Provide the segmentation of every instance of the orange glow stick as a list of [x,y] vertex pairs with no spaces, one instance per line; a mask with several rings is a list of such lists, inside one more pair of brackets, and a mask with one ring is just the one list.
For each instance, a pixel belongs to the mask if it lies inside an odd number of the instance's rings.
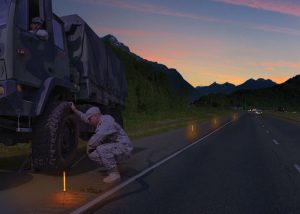
[[63,191],[66,192],[66,174],[64,170],[63,173]]

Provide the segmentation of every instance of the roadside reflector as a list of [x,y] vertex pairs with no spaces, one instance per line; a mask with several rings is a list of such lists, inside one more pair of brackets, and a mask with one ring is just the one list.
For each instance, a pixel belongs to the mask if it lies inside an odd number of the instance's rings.
[[63,192],[66,192],[66,173],[67,172],[63,171]]
[[186,139],[190,141],[195,140],[197,137],[199,133],[198,127],[196,123],[194,122],[189,122],[187,127],[186,130]]
[[3,86],[0,86],[0,96],[6,95],[5,94],[5,90]]
[[212,121],[212,128],[216,129],[217,128],[220,126],[220,122],[218,118],[214,118]]

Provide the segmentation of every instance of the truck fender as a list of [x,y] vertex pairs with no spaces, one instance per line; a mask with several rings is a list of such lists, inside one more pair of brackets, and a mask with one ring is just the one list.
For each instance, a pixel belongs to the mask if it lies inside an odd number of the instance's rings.
[[61,79],[54,77],[48,77],[43,83],[36,97],[36,103],[35,101],[36,106],[33,108],[33,112],[34,111],[32,115],[37,115],[35,116],[41,115],[48,101],[48,99],[53,90],[57,87],[63,88],[69,92],[76,92],[76,88],[75,87],[71,82],[67,80]]

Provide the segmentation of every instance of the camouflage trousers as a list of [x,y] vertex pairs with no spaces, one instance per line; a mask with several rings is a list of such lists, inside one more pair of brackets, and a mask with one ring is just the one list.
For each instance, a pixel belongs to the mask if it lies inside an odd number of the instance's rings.
[[98,146],[95,150],[87,154],[92,161],[98,162],[100,166],[104,166],[106,169],[110,170],[117,167],[117,165],[123,163],[131,157],[132,147],[130,147],[124,144],[110,143],[106,143],[108,144],[103,144]]

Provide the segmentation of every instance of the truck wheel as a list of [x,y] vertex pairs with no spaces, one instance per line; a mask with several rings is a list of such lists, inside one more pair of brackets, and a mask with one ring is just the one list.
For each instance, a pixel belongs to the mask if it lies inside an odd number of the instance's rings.
[[70,104],[66,102],[59,103],[53,103],[49,105],[42,116],[38,120],[35,128],[35,132],[33,137],[32,146],[33,164],[36,169],[40,169],[55,168],[64,169],[71,165],[75,157],[78,140],[79,131],[77,117],[70,110]]

